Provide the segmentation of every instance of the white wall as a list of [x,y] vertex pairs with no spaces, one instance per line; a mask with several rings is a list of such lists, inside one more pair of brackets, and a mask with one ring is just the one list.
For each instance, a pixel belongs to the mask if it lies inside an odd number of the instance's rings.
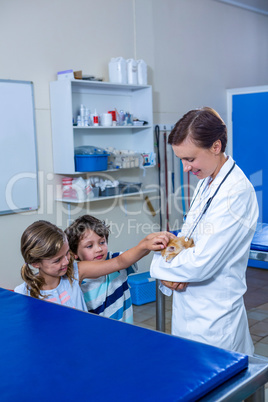
[[[21,234],[26,227],[37,219],[47,219],[65,228],[67,224],[66,206],[54,201],[49,90],[49,82],[56,79],[57,71],[71,68],[103,78],[108,82],[108,63],[111,57],[120,56],[127,58],[143,59],[147,62],[149,71],[149,84],[153,84],[154,123],[175,123],[187,110],[204,105],[213,106],[226,120],[226,88],[267,85],[268,79],[268,17],[212,0],[79,0],[75,1],[65,0],[3,0],[0,4],[0,79],[29,80],[34,82],[37,131],[38,159],[40,175],[40,208],[37,212],[0,216],[1,241],[0,285],[11,289],[21,282],[20,269],[22,262],[19,251]],[[94,205],[93,209],[81,210],[76,206],[72,212],[72,219],[87,212],[113,223],[113,234],[110,241],[110,250],[125,250],[147,234],[148,227],[154,229],[159,219],[143,211],[143,202],[127,200],[127,210],[131,212],[140,211],[138,215],[128,215],[119,206],[111,208],[112,202],[108,200]],[[145,179],[151,182],[157,181],[156,171],[150,171]],[[117,236],[116,224],[123,227],[123,234]],[[141,269],[148,269],[149,257],[141,265]],[[142,225],[136,229],[134,223]]]

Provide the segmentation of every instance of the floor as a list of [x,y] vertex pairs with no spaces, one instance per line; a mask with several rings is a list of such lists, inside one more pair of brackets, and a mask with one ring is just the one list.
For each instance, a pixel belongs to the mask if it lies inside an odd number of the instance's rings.
[[[250,331],[255,347],[255,354],[267,357],[268,359],[268,270],[248,267],[247,272],[247,281],[248,289],[244,297],[245,304],[247,311]],[[135,325],[151,329],[156,329],[156,302],[149,303],[139,306],[133,306],[134,310],[134,323]],[[172,297],[165,297],[165,332],[171,334],[171,323]],[[267,382],[265,392],[265,401],[268,401],[268,384]]]

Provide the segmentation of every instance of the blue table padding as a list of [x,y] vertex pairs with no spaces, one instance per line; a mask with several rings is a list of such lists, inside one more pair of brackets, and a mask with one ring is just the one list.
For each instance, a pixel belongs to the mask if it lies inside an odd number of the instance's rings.
[[11,292],[0,288],[0,388],[1,402],[64,401],[82,400],[87,401],[140,401],[195,401],[249,366],[247,356],[150,330],[123,323]]
[[250,249],[252,250],[268,252],[268,224],[264,223],[260,224],[258,224],[252,241]]

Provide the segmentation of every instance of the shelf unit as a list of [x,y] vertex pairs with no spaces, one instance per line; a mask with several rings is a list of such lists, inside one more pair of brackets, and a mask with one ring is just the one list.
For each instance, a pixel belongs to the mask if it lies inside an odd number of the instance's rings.
[[98,127],[90,126],[86,127],[76,126],[74,124],[73,129],[82,130],[108,130],[117,130],[115,131],[122,130],[128,130],[128,129],[132,131],[144,129],[150,128],[152,127],[147,125],[145,126],[129,126],[131,125],[125,126],[113,126],[109,127],[99,126]]
[[[67,175],[72,174],[76,174],[74,162],[74,151],[75,147],[85,145],[91,145],[104,148],[109,147],[114,147],[118,149],[130,149],[138,153],[146,152],[154,152],[152,105],[152,90],[151,86],[141,86],[122,84],[116,84],[105,82],[94,82],[82,80],[59,80],[50,83],[51,118],[52,130],[53,157],[54,173]],[[115,108],[118,110],[124,110],[140,120],[146,120],[149,125],[141,126],[91,127],[81,127],[73,126],[73,121],[79,113],[81,103],[84,105],[93,113],[96,109],[99,115]],[[92,173],[96,175],[97,171]]]
[[85,203],[91,202],[100,201],[117,198],[122,198],[134,196],[138,195],[142,195],[152,193],[157,191],[155,190],[146,190],[142,191],[137,192],[120,194],[111,196],[102,196],[85,200],[76,200],[68,198],[59,198],[55,200],[59,202],[64,202],[70,204],[75,204],[82,203],[87,202]]
[[[68,175],[73,177],[75,178],[78,176],[83,176],[88,177],[93,175],[95,176],[102,175],[103,177],[103,174],[109,175],[109,173],[119,172],[124,171],[125,174],[128,171],[136,169],[141,169],[141,167],[136,166],[134,167],[126,167],[110,169],[100,171],[88,172],[83,172],[77,171],[73,173],[68,173]],[[142,166],[142,169],[146,169],[144,170],[150,169],[154,167],[154,165],[150,165],[146,166]],[[65,176],[65,174],[58,174],[60,175]]]

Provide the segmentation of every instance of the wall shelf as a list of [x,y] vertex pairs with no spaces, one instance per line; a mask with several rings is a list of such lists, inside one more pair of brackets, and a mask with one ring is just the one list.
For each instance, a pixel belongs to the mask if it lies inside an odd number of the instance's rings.
[[142,195],[156,192],[156,190],[146,190],[142,191],[143,190],[140,191],[131,193],[117,194],[119,195],[110,196],[96,197],[91,199],[85,200],[77,200],[66,198],[59,198],[55,200],[59,202],[64,202],[70,204],[88,203],[89,202],[101,201],[110,199],[121,198],[129,197],[138,195]]
[[[156,166],[154,165],[145,165],[141,167],[140,166],[130,167],[126,167],[111,169],[104,170],[102,171],[84,172],[79,172],[77,171],[73,173],[68,173],[68,177],[69,176],[98,176],[99,174],[104,175],[102,174],[107,174],[115,172],[126,171],[137,169],[148,169],[153,168]],[[58,175],[66,176],[67,174],[60,174]]]
[[[152,87],[148,85],[144,86],[80,80],[58,80],[50,83],[51,118],[52,130],[53,161],[54,173],[58,175],[71,176],[105,176],[124,169],[124,175],[133,178],[133,172],[136,177],[140,176],[141,170],[137,166],[121,169],[109,169],[104,171],[88,172],[75,172],[75,148],[86,145],[102,148],[111,147],[120,150],[131,150],[137,153],[150,153],[154,151],[153,115],[152,108]],[[105,127],[101,126],[92,126],[84,127],[73,125],[80,111],[81,103],[93,113],[96,109],[98,114],[106,113],[110,110],[123,110],[139,120],[148,122],[148,124],[140,126],[130,125]],[[112,199],[139,196],[152,192],[146,190],[110,196],[102,196],[86,200],[78,200],[56,197],[58,202],[67,203],[70,210],[72,204],[87,203]],[[132,172],[128,172],[131,168]]]
[[130,125],[126,125],[124,126],[113,126],[109,127],[101,126],[94,127],[96,126],[84,126],[86,127],[80,126],[73,126],[73,129],[76,130],[76,129],[81,130],[142,130],[150,128],[152,128],[152,126],[147,126],[149,125],[143,126],[136,126]]
[[[125,149],[132,150],[138,153],[147,153],[154,152],[152,109],[152,90],[151,86],[143,86],[123,84],[114,84],[106,82],[96,82],[81,80],[66,80],[51,81],[50,86],[51,116],[54,174],[75,174],[74,151],[77,146],[90,145],[102,148],[113,147],[117,149]],[[148,122],[148,124],[143,126],[122,126],[108,127],[96,126],[83,127],[73,126],[72,122],[75,121],[80,111],[81,103],[92,112],[96,109],[99,115],[113,109],[122,110],[130,113],[139,120]]]

